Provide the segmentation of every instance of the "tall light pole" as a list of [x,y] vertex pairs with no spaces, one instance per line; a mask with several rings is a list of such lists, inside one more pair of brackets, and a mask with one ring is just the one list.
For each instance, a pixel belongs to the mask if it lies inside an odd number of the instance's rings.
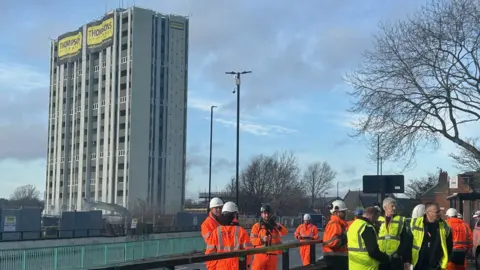
[[218,107],[216,106],[211,106],[210,129],[210,146],[209,165],[209,176],[208,201],[212,200],[211,199],[211,183],[212,165],[212,147],[213,129],[213,109]]
[[337,196],[337,200],[339,197],[339,182],[337,182],[337,191],[336,189]]
[[[236,201],[237,207],[239,204],[239,151],[240,129],[240,93],[241,75],[246,74],[252,73],[252,71],[248,71],[236,72],[233,71],[229,72],[225,72],[226,74],[235,75],[236,90],[237,98],[237,107],[236,140]],[[234,92],[232,93],[235,93],[235,89]]]

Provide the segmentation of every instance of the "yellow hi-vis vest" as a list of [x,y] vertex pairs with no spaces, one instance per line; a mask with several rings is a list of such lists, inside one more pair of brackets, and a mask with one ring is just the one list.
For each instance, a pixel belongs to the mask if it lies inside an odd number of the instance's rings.
[[[424,237],[424,217],[419,217],[421,218],[416,218],[412,219],[410,224],[411,230],[413,236],[412,257],[412,264],[414,267],[417,263],[419,258],[419,254],[422,244]],[[440,240],[443,255],[441,259],[440,264],[441,269],[447,269],[448,259],[448,253],[446,241],[447,238],[450,233],[450,227],[442,220],[439,222]]]
[[385,221],[385,217],[379,217],[378,221],[381,223],[378,236],[378,242],[379,248],[383,253],[384,251],[387,255],[391,255],[397,251],[400,244],[400,236],[403,229],[405,225],[405,221],[406,221],[405,217],[398,216],[394,216],[389,223],[388,230]]
[[371,227],[375,232],[375,229],[372,225],[361,219],[356,219],[349,227],[347,232],[348,246],[348,254],[349,270],[379,270],[379,262],[369,256],[363,239],[361,235],[366,227]]

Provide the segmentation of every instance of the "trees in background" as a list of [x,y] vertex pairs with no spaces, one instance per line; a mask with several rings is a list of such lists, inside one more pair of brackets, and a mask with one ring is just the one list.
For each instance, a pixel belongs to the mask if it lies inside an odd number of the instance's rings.
[[439,180],[438,176],[434,173],[428,173],[427,176],[411,180],[406,186],[405,189],[405,195],[412,199],[418,199],[423,194],[437,184]]
[[[355,100],[350,111],[361,117],[356,123],[357,135],[380,135],[380,157],[398,160],[406,158],[407,165],[413,163],[416,152],[426,146],[438,146],[441,138],[445,138],[476,159],[480,160],[480,149],[466,134],[467,124],[480,120],[480,43],[478,37],[478,19],[480,15],[480,7],[477,0],[432,1],[415,14],[400,22],[381,25],[378,34],[374,36],[374,48],[364,54],[363,64],[354,72],[346,76],[347,81],[353,86],[354,90],[351,94]],[[371,146],[376,151],[376,136]]]
[[306,193],[306,194],[310,196],[311,202],[311,207],[313,208],[315,200],[332,188],[332,183],[336,176],[336,173],[327,162],[314,162],[308,166],[306,171],[303,173],[302,186]]
[[24,185],[16,188],[10,196],[9,200],[2,199],[1,204],[2,206],[15,207],[39,207],[43,208],[45,203],[41,200],[40,195],[40,191],[37,190],[35,186],[31,185]]
[[[301,212],[311,211],[311,201],[330,188],[331,182],[335,176],[335,173],[327,163],[312,163],[307,170],[302,174],[297,158],[293,153],[287,152],[278,152],[272,155],[260,155],[253,157],[249,164],[243,169],[240,176],[239,189],[240,195],[239,206],[247,212],[258,212],[262,203],[270,203],[278,213],[286,215],[291,214],[295,215]],[[235,178],[232,178],[230,182],[225,189],[227,193],[234,197],[236,193]],[[308,175],[313,177],[306,177]]]
[[[469,151],[464,148],[457,146],[457,152],[455,153],[451,153],[450,156],[453,160],[455,162],[456,168],[464,172],[480,172],[480,158],[470,151]],[[477,148],[479,148],[478,141],[478,139],[468,139],[469,143],[473,145]]]

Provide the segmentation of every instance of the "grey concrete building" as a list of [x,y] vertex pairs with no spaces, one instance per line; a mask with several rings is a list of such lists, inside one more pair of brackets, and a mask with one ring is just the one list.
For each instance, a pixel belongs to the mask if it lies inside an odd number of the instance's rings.
[[45,204],[45,213],[55,215],[64,210],[80,210],[84,208],[85,200],[112,203],[131,208],[140,203],[154,205],[159,212],[167,214],[180,211],[184,202],[185,178],[187,102],[188,48],[189,21],[186,17],[162,14],[151,10],[133,7],[128,9],[119,9],[109,12],[102,18],[59,37],[51,46],[51,74]]

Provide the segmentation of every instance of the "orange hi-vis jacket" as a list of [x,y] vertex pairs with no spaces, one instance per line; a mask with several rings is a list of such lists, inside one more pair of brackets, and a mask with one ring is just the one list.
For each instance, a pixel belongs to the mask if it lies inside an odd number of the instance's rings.
[[[311,224],[304,224],[306,223],[299,225],[296,230],[294,236],[302,242],[306,241],[307,240],[316,240],[319,238],[318,233],[318,228],[314,225],[310,223]],[[310,247],[311,246],[307,245],[305,246],[301,246],[300,249],[300,254],[302,261],[303,265],[305,266],[310,264]],[[303,239],[301,238],[306,238],[308,239]]]
[[453,251],[461,251],[465,252],[469,249],[471,249],[473,245],[473,238],[472,231],[468,225],[461,219],[455,218],[450,218],[446,221],[450,227],[452,232],[453,244]]
[[[217,228],[220,224],[218,222],[211,213],[209,215],[201,225],[201,233],[204,240],[207,245],[209,244],[212,234]],[[208,270],[215,270],[216,262],[217,261],[207,261],[206,264]]]
[[[248,233],[243,227],[235,225],[231,225],[229,226],[219,226],[209,239],[206,250],[206,254],[217,252],[217,253],[230,252],[248,249],[252,247]],[[215,261],[216,269],[221,270],[234,270],[238,269],[239,263],[239,258],[228,258]],[[251,261],[251,256],[247,256],[247,265],[249,265]]]
[[345,236],[348,225],[346,221],[335,215],[332,215],[324,230],[322,250],[324,256],[347,256],[347,243],[342,243],[341,239]]
[[[258,222],[253,225],[251,230],[250,239],[253,246],[257,248],[265,247],[265,243],[263,242],[262,238],[268,234],[272,235],[271,236],[271,242],[267,245],[274,245],[281,244],[281,236],[284,236],[288,234],[288,230],[282,225],[277,223],[279,227],[269,231],[264,225]],[[266,254],[280,254],[283,252],[280,250],[276,251],[273,251]]]
[[310,223],[311,224],[305,224],[305,223],[298,226],[294,234],[295,238],[302,240],[301,238],[312,238],[307,240],[317,240],[318,238],[318,228],[314,225]]

